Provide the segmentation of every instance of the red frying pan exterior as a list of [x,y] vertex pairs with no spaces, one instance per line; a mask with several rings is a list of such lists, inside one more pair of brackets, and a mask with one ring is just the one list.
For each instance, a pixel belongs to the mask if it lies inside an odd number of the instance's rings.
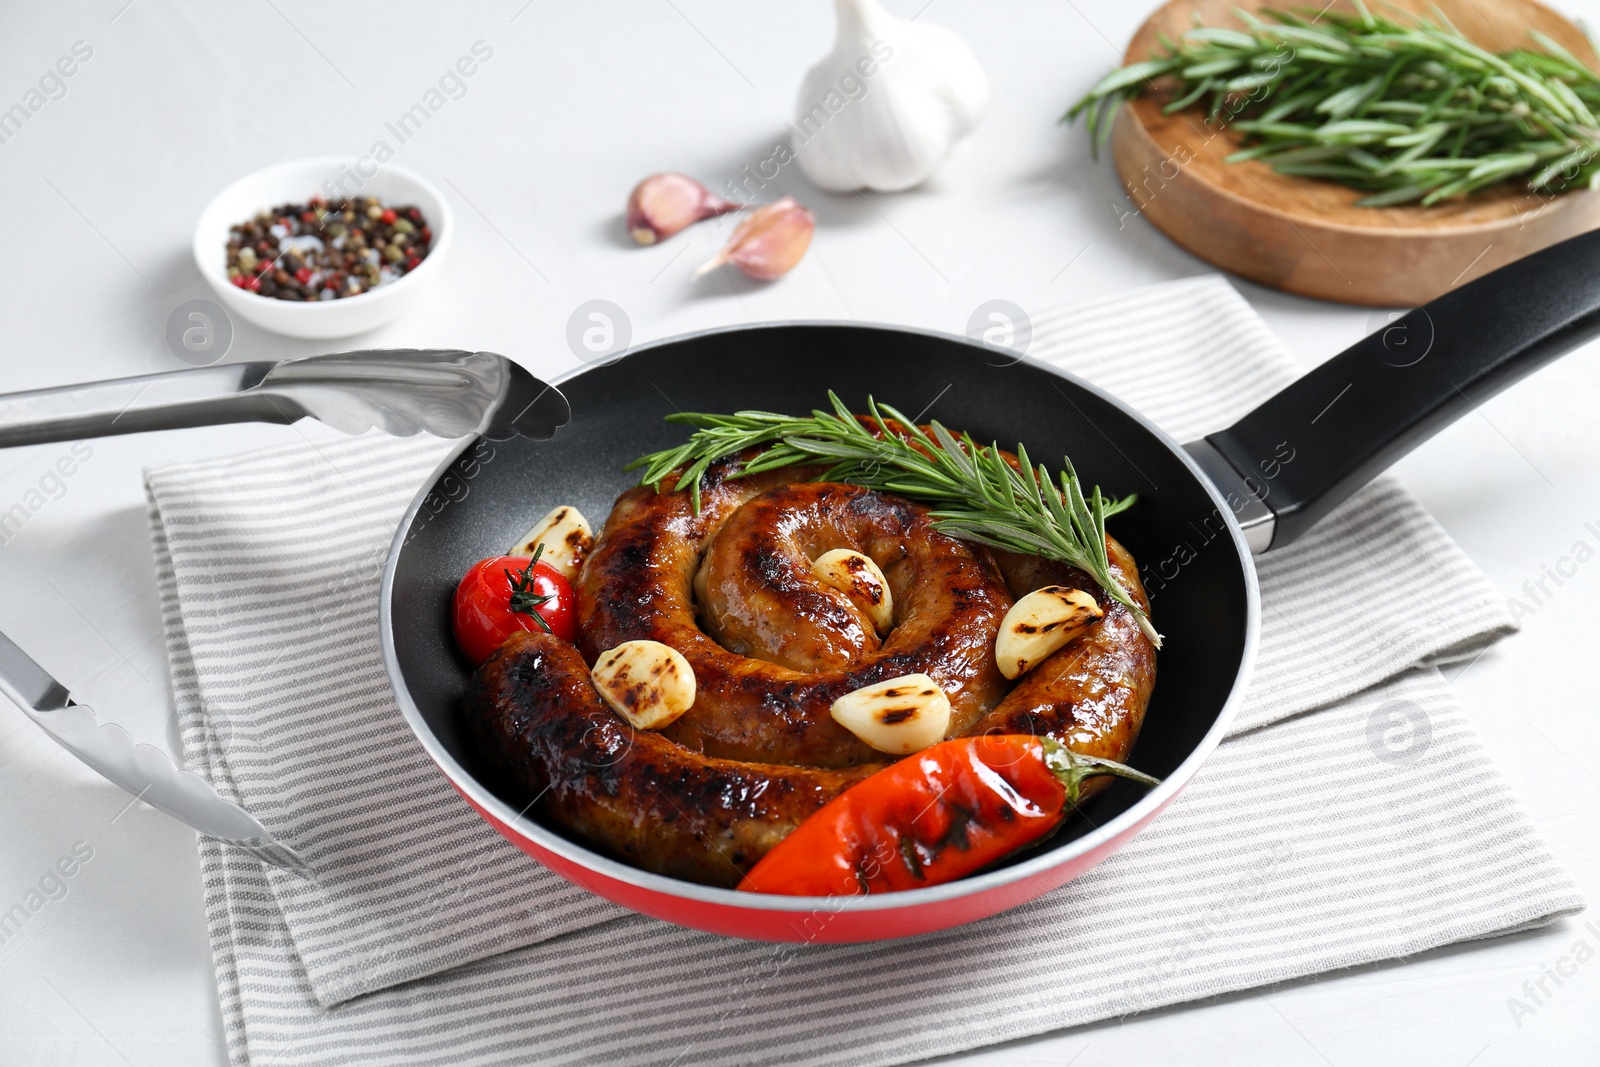
[[1142,831],[1171,800],[1170,796],[1135,823],[1098,845],[1019,880],[944,899],[919,902],[907,900],[902,906],[878,911],[849,910],[849,898],[820,898],[808,901],[805,910],[768,910],[732,902],[705,901],[620,879],[545,848],[462,792],[463,796],[495,829],[537,861],[581,887],[633,911],[684,926],[723,935],[770,942],[845,943],[890,940],[934,932],[981,920],[1034,900],[1087,872]]
[[[855,942],[914,936],[983,919],[1037,898],[1089,870],[1144,829],[1194,775],[1225,734],[1253,663],[1259,612],[1254,569],[1244,535],[1224,501],[1183,447],[1120,401],[1050,366],[998,354],[962,339],[908,330],[841,324],[786,324],[717,331],[666,341],[558,383],[572,405],[573,421],[546,444],[463,445],[442,466],[400,525],[384,578],[380,630],[399,705],[418,738],[455,790],[508,840],[573,883],[636,912],[714,933],[768,941]],[[1152,564],[1202,515],[1221,528],[1201,558],[1154,595],[1157,626],[1165,608],[1174,616],[1144,732],[1130,762],[1165,779],[1152,791],[1123,782],[1095,799],[1085,816],[1022,860],[953,883],[905,892],[840,898],[808,898],[741,893],[660,876],[623,864],[540,822],[475,767],[472,748],[456,730],[453,709],[469,670],[450,640],[446,602],[455,580],[475,557],[498,551],[550,505],[571,504],[598,520],[630,478],[618,471],[625,460],[682,438],[683,429],[659,423],[671,410],[809,409],[831,382],[850,381],[862,395],[894,396],[910,368],[927,377],[929,395],[953,381],[934,417],[1008,444],[1021,436],[1036,455],[1067,451],[1086,480],[1114,492],[1144,490],[1140,505],[1115,520],[1117,537]],[[782,369],[812,360],[817,398]],[[740,362],[752,350],[772,357],[769,365]]]

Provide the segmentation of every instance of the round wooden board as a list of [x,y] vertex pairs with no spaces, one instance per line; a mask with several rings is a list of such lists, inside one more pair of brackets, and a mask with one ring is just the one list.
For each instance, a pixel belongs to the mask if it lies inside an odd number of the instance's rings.
[[[1160,108],[1171,98],[1152,95],[1133,99],[1120,109],[1111,134],[1112,157],[1134,209],[1180,245],[1209,262],[1260,284],[1298,294],[1340,302],[1385,307],[1415,306],[1477,276],[1565,238],[1600,226],[1600,192],[1586,189],[1544,198],[1512,183],[1427,208],[1412,205],[1376,208],[1354,206],[1361,193],[1330,182],[1280,175],[1262,162],[1224,163],[1241,141],[1223,122],[1209,124],[1203,107],[1164,116]],[[1537,28],[1600,71],[1600,62],[1580,29],[1534,0],[1437,0],[1437,5],[1460,31],[1483,47],[1497,52],[1532,44],[1527,30]],[[1199,17],[1204,25],[1238,27],[1233,8],[1295,7],[1293,0],[1171,0],[1140,28],[1126,54],[1129,63],[1150,57],[1160,32],[1174,40]],[[1388,5],[1426,14],[1435,0],[1395,0]],[[1338,0],[1334,9],[1349,8],[1348,0]]]

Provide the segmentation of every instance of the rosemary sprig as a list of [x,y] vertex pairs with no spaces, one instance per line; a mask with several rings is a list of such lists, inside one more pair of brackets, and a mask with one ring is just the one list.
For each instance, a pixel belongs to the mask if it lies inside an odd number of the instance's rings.
[[1284,11],[1236,12],[1246,29],[1195,26],[1176,43],[1162,36],[1164,54],[1115,70],[1102,79],[1062,117],[1068,123],[1083,113],[1095,151],[1105,142],[1117,106],[1166,77],[1176,84],[1167,114],[1208,99],[1211,126],[1227,125],[1245,136],[1247,146],[1227,157],[1229,162],[1260,158],[1282,173],[1327,179],[1369,193],[1357,203],[1371,207],[1417,201],[1425,205],[1518,178],[1532,191],[1556,193],[1595,184],[1600,170],[1600,76],[1543,33],[1529,31],[1541,51],[1520,48],[1494,54],[1471,42],[1439,15],[1440,22],[1419,18],[1410,26],[1377,16],[1357,0],[1354,12],[1323,12],[1310,18]]
[[689,490],[698,513],[701,480],[712,464],[751,449],[759,449],[740,466],[739,474],[755,474],[793,465],[831,463],[821,478],[902,495],[931,505],[936,529],[955,537],[1006,550],[1039,555],[1073,565],[1091,575],[1112,598],[1130,608],[1144,633],[1159,647],[1162,641],[1144,611],[1112,574],[1107,554],[1105,520],[1133,505],[1134,496],[1108,500],[1096,486],[1086,497],[1071,463],[1063,456],[1063,470],[1054,478],[1044,465],[1033,466],[1023,445],[1017,448],[1018,469],[1010,466],[996,445],[980,446],[965,432],[958,437],[934,420],[926,431],[890,405],[867,401],[872,427],[856,417],[832,391],[828,392],[832,413],[815,409],[808,418],[745,410],[731,415],[680,413],[667,416],[667,420],[696,428],[686,443],[636,459],[625,470],[642,470],[639,484],[657,488],[675,471],[681,472],[671,490]]

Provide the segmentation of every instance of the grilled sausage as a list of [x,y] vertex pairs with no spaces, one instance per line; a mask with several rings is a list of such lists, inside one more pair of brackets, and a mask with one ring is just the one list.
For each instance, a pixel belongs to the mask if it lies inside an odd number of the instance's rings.
[[[633,489],[620,496],[579,579],[579,650],[541,633],[518,633],[478,671],[464,706],[469,730],[513,793],[556,825],[647,870],[714,885],[731,885],[803,819],[886,760],[833,723],[827,709],[838,696],[874,682],[920,670],[933,675],[960,705],[949,734],[992,732],[1048,734],[1083,752],[1124,761],[1134,743],[1154,682],[1154,650],[1129,613],[1079,570],[1036,557],[997,552],[939,535],[921,506],[854,486],[806,482],[816,471],[789,470],[746,479],[726,477],[726,464],[704,479],[699,514],[686,493]],[[606,707],[588,679],[586,662],[624,640],[660,640],[684,654],[696,672],[695,706],[664,732],[636,731]],[[1087,632],[1046,659],[1007,691],[994,663],[993,641],[1012,598],[1049,583],[1089,590],[1106,613]],[[843,547],[865,552],[886,572],[895,598],[895,627],[882,642],[846,602],[811,579],[808,560],[824,550]],[[1108,538],[1112,570],[1142,606],[1148,606],[1133,559]],[[1086,795],[1109,780],[1086,782]]]

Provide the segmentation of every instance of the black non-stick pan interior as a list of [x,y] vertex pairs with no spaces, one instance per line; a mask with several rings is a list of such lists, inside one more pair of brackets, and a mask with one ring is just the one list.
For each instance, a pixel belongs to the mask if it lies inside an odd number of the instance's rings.
[[[408,693],[443,746],[477,778],[482,766],[458,727],[458,701],[471,671],[452,638],[450,612],[454,586],[473,561],[501,552],[555,505],[575,505],[599,527],[616,496],[633,482],[621,467],[640,455],[681,442],[689,430],[662,421],[672,411],[726,412],[754,408],[797,414],[825,405],[829,388],[860,411],[868,395],[1011,449],[1022,440],[1035,460],[1055,466],[1068,454],[1086,485],[1098,484],[1110,495],[1138,493],[1137,506],[1110,521],[1110,530],[1160,582],[1151,582],[1154,621],[1167,640],[1158,658],[1157,686],[1132,763],[1154,775],[1166,775],[1191,754],[1222,711],[1241,669],[1249,627],[1248,569],[1201,482],[1164,439],[1119,405],[1052,370],[952,338],[886,328],[845,325],[784,325],[712,332],[663,343],[569,378],[559,386],[572,404],[572,420],[549,441],[477,442],[438,480],[432,499],[415,514],[395,565],[391,613],[395,650]],[[1122,781],[1094,801],[1089,817],[1101,824],[1137,801],[1143,791]]]

